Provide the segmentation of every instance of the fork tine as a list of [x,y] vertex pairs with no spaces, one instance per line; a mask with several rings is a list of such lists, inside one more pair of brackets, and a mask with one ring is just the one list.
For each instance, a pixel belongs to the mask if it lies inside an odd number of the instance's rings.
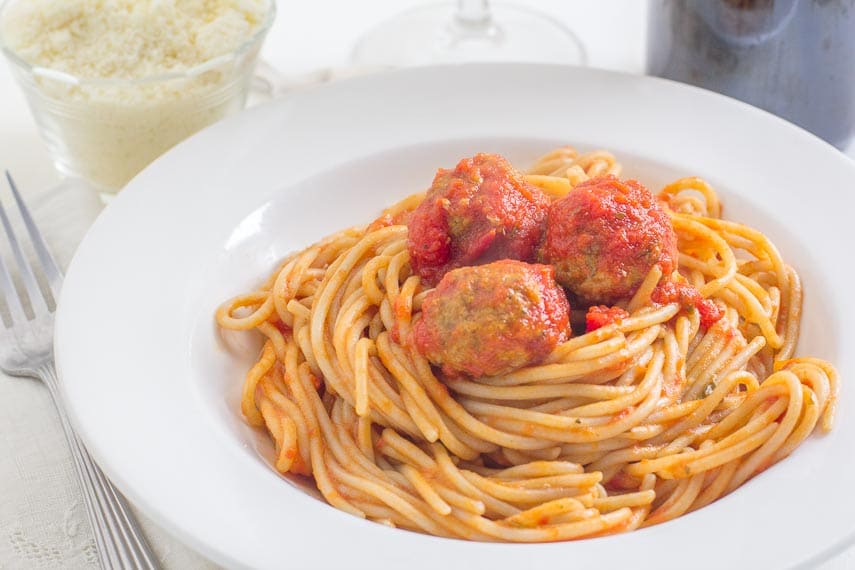
[[46,276],[47,280],[55,301],[57,301],[63,276],[61,271],[46,244],[21,196],[13,179],[8,169],[5,174],[22,217]]
[[19,244],[8,217],[1,203],[0,204],[0,219],[7,235],[8,241],[18,264],[22,280],[28,293],[30,302],[34,315],[38,315],[47,311],[47,305],[41,292],[31,267],[24,254]]
[[[10,274],[1,256],[0,259],[0,289],[2,289],[3,295],[9,309],[13,324],[27,321],[27,317],[11,278]],[[0,209],[2,209],[2,204],[0,204]]]

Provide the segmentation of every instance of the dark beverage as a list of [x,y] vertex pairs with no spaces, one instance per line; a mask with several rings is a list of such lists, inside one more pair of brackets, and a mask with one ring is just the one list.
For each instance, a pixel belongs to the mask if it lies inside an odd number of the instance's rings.
[[840,148],[847,146],[855,133],[855,0],[654,0],[650,3],[648,49],[648,73],[700,86],[740,99],[790,120]]

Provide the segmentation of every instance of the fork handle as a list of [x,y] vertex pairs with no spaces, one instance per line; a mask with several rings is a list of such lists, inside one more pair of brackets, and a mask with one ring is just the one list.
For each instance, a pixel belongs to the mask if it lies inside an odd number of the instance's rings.
[[72,427],[64,407],[58,387],[58,381],[54,364],[52,362],[39,368],[37,372],[48,387],[58,411],[63,429],[71,450],[75,466],[82,488],[85,505],[95,537],[100,563],[105,570],[122,569],[133,569],[154,570],[158,568],[156,558],[132,514],[125,500],[113,486],[92,459]]

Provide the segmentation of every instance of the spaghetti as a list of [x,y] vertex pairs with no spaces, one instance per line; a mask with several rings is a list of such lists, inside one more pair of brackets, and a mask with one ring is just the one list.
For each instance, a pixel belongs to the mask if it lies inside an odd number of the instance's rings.
[[[654,303],[653,296],[663,276],[655,265],[624,307],[627,317],[559,343],[543,362],[489,378],[444,378],[407,340],[429,290],[412,271],[407,248],[408,228],[395,222],[421,202],[423,195],[412,196],[391,207],[373,225],[343,230],[287,258],[258,290],[236,297],[218,308],[216,320],[224,330],[258,330],[266,339],[258,360],[246,376],[240,408],[250,425],[266,428],[276,445],[273,462],[277,471],[312,477],[326,500],[336,508],[383,524],[442,536],[484,541],[534,542],[568,540],[620,532],[664,522],[709,504],[789,454],[818,427],[825,432],[832,427],[838,384],[835,368],[820,359],[792,355],[798,337],[802,292],[798,275],[760,231],[721,218],[721,206],[714,190],[698,178],[683,178],[659,192],[678,239],[679,273],[707,299],[714,301],[724,316],[710,327],[702,327],[699,314],[676,303]],[[588,178],[621,172],[612,154],[601,151],[583,154],[564,146],[540,158],[525,177],[554,201]]]

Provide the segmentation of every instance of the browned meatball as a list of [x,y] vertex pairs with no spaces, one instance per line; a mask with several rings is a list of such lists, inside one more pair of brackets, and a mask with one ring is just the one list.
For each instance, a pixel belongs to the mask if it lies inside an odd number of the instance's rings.
[[650,192],[639,182],[632,180],[622,181],[612,175],[592,179],[578,185],[565,197],[553,203],[549,210],[544,243],[541,250],[541,261],[555,266],[556,279],[585,304],[612,304],[633,294],[654,265],[659,264],[664,275],[672,274],[677,264],[677,239],[669,217]]
[[479,264],[501,259],[513,259],[533,261],[540,241],[549,201],[539,189],[529,184],[503,157],[493,154],[478,154],[473,157],[462,159],[453,170],[439,170],[424,200],[410,217],[408,223],[409,233],[408,248],[413,269],[427,284],[434,285],[449,270],[462,266]]
[[561,287],[555,282],[552,267],[511,260],[504,260],[484,265],[459,268],[447,273],[435,289],[428,293],[422,305],[421,319],[416,321],[413,331],[415,346],[432,363],[441,367],[444,373],[450,376],[467,375],[473,377],[500,375],[542,360],[569,334],[569,304]]

